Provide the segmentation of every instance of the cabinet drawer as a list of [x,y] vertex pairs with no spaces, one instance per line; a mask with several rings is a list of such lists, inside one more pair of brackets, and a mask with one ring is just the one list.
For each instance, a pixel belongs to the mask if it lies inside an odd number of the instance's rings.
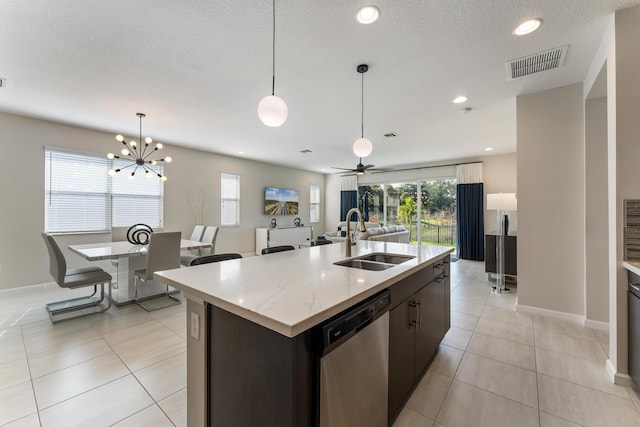
[[425,286],[433,280],[434,274],[433,265],[429,265],[398,283],[390,287],[391,295],[391,304],[390,309],[392,309]]

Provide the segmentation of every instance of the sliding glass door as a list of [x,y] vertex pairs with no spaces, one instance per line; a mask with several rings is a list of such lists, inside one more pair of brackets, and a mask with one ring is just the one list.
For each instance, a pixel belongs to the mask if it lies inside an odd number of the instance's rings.
[[416,244],[419,240],[424,244],[451,246],[456,246],[456,179],[438,179],[434,180],[422,180],[411,182],[396,182],[392,183],[358,186],[359,200],[358,205],[370,222],[378,222],[384,225],[404,225],[410,232],[410,243]]

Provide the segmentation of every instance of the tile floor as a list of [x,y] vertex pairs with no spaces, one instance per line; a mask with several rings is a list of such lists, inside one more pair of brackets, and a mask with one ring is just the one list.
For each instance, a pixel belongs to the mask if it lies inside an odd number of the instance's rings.
[[[640,426],[640,393],[609,383],[604,366],[607,355],[607,334],[564,321],[515,312],[516,294],[492,294],[482,263],[462,260],[452,264],[452,326],[431,366],[395,423],[395,427],[441,426]],[[135,306],[115,308],[104,314],[51,325],[44,309],[44,303],[66,298],[73,292],[49,285],[0,292],[0,426],[186,426],[186,397],[185,304],[148,314]]]

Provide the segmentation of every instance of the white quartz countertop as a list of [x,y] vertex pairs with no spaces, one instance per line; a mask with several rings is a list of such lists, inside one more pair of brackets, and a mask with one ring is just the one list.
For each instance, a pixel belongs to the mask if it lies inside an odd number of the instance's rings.
[[453,248],[438,246],[421,246],[379,241],[358,241],[357,245],[352,247],[352,257],[375,252],[414,255],[415,258],[383,271],[371,271],[335,265],[334,262],[346,259],[344,243],[318,246],[296,250],[171,270],[156,272],[155,279],[181,290],[188,295],[202,300],[289,337],[293,337],[303,332],[417,271],[453,252]]
[[638,275],[640,275],[640,262],[636,261],[623,261],[623,266],[628,270]]

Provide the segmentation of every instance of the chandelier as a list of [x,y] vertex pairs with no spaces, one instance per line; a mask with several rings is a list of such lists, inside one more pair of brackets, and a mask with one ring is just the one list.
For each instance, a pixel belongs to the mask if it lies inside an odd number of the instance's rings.
[[117,135],[116,140],[122,143],[124,147],[121,151],[123,158],[112,153],[108,153],[107,158],[112,159],[123,159],[132,160],[132,163],[123,167],[109,170],[108,174],[112,176],[128,168],[134,167],[129,175],[129,179],[133,179],[138,169],[142,169],[146,177],[150,178],[154,175],[158,176],[162,181],[166,181],[167,177],[159,173],[151,167],[158,164],[158,162],[165,162],[169,163],[173,160],[168,156],[164,158],[156,159],[150,159],[148,158],[156,152],[164,147],[161,143],[156,143],[155,147],[150,147],[153,138],[146,137],[143,144],[142,135],[142,119],[146,115],[142,113],[135,113],[139,117],[140,125],[139,142],[132,140],[127,144],[122,135]]

